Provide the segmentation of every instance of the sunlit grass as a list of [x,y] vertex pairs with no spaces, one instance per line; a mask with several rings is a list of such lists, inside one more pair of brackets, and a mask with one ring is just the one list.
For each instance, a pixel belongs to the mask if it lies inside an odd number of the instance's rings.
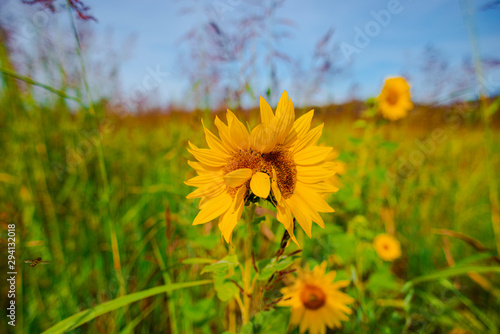
[[[80,109],[70,109],[66,92],[56,89],[41,103],[35,99],[35,90],[48,87],[15,73],[3,45],[1,50],[0,117],[0,220],[3,225],[15,223],[17,231],[18,293],[18,332],[56,332],[76,327],[75,332],[102,333],[220,333],[241,323],[234,301],[221,301],[221,293],[210,284],[197,286],[212,278],[204,267],[239,252],[221,239],[216,223],[191,227],[198,210],[197,204],[184,198],[192,190],[182,182],[196,175],[186,162],[192,157],[186,150],[188,140],[199,146],[205,145],[200,117],[209,128],[212,116],[198,112],[142,115],[115,115],[106,104],[81,102]],[[393,123],[371,119],[359,121],[349,112],[339,113],[336,107],[317,108],[312,126],[325,122],[322,143],[338,150],[345,167],[340,191],[327,199],[337,212],[324,216],[326,228],[313,227],[314,239],[309,239],[299,228],[294,232],[303,248],[302,259],[312,267],[325,261],[340,279],[351,283],[345,292],[355,300],[351,307],[354,314],[342,325],[345,333],[395,333],[408,332],[439,333],[461,328],[474,333],[497,332],[499,327],[499,262],[492,222],[490,192],[487,170],[500,170],[500,135],[494,130],[489,133],[489,159],[487,163],[478,104],[465,103],[450,106],[417,108],[409,117]],[[260,236],[253,247],[257,255],[279,248],[284,227],[269,216],[252,230],[238,225],[233,232],[241,239],[253,232]],[[267,328],[267,334],[289,319],[289,310],[271,308],[283,284],[279,282],[270,288],[252,323],[253,328]],[[381,260],[373,248],[373,238],[382,233],[393,234],[401,243],[401,257],[391,262]],[[21,261],[39,257],[53,261],[47,265],[30,268]],[[250,124],[256,124],[258,113],[254,110],[237,113]],[[288,254],[299,249],[292,243],[287,249]],[[297,117],[309,110],[297,110]]]
[[[347,278],[352,275],[352,265],[359,266],[364,273],[376,271],[389,287],[379,286],[371,279],[361,291],[355,285],[347,291],[362,304],[355,305],[356,317],[346,324],[346,331],[362,328],[403,328],[410,317],[420,317],[434,328],[451,328],[449,316],[458,324],[466,306],[450,292],[443,296],[439,281],[417,285],[413,299],[404,304],[405,309],[378,306],[379,300],[408,298],[407,293],[398,292],[406,281],[450,267],[445,255],[451,253],[456,263],[475,256],[470,264],[476,266],[489,263],[492,255],[479,256],[477,250],[459,239],[451,238],[447,241],[432,232],[436,227],[459,231],[479,240],[491,250],[495,244],[490,217],[481,130],[465,121],[457,128],[443,122],[429,125],[447,132],[446,140],[436,145],[432,152],[424,155],[426,160],[392,189],[384,172],[397,170],[399,157],[408,158],[412,151],[420,149],[416,140],[425,141],[430,131],[425,126],[412,126],[412,117],[398,124],[385,124],[376,131],[375,137],[383,138],[384,143],[374,147],[367,162],[362,197],[353,197],[353,185],[359,182],[356,175],[359,129],[354,129],[349,119],[328,116],[329,112],[319,110],[320,119],[327,119],[324,142],[340,151],[347,171],[342,177],[342,190],[330,200],[337,214],[325,217],[326,229],[314,228],[315,238],[309,239],[297,231],[307,262],[318,263],[328,259]],[[26,331],[39,332],[78,312],[119,297],[119,284],[115,278],[111,248],[107,228],[103,225],[104,205],[96,150],[85,117],[69,115],[63,107],[45,108],[27,104],[25,95],[14,105],[3,96],[2,105],[11,107],[3,115],[2,148],[10,159],[1,160],[1,172],[10,176],[2,184],[2,211],[4,216],[17,222],[22,257],[51,259],[53,264],[37,268],[21,267],[22,277],[23,325]],[[203,265],[182,265],[181,260],[194,257],[222,258],[231,250],[221,239],[214,225],[194,229],[190,225],[197,212],[195,204],[184,199],[190,189],[181,182],[195,174],[187,166],[188,153],[184,150],[188,139],[202,144],[201,127],[195,115],[172,115],[168,116],[127,116],[124,120],[111,116],[109,129],[101,133],[112,194],[110,198],[111,219],[115,222],[127,292],[131,293],[172,282],[187,282],[202,279],[207,275],[199,275]],[[200,332],[223,331],[225,320],[225,305],[214,300],[213,290],[206,288],[176,291],[131,304],[127,313],[117,318],[106,313],[81,328],[86,332],[105,332],[122,329],[140,316],[136,331],[173,329],[187,333],[198,327]],[[387,225],[392,225],[402,245],[402,259],[392,266],[393,277],[385,264],[363,269],[363,259],[375,255],[367,249],[367,242],[378,233],[384,232]],[[481,323],[480,315],[491,318],[499,303],[492,294],[466,276],[448,279],[475,308],[471,316]],[[429,303],[432,299],[444,313],[435,315]],[[483,272],[482,276],[492,284],[496,277]],[[276,237],[273,244],[278,245],[281,232],[274,230]],[[241,235],[246,231],[237,227],[235,233]],[[367,294],[360,299],[359,292],[363,291]],[[185,312],[186,307],[199,311]],[[496,154],[494,164],[500,164]],[[168,314],[168,320],[159,322]]]

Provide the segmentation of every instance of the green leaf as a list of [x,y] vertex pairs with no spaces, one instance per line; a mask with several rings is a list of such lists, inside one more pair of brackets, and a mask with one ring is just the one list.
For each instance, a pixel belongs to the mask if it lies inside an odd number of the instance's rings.
[[219,244],[220,240],[220,236],[219,236],[215,234],[210,234],[212,235],[202,236],[196,236],[194,235],[189,237],[190,243],[191,243],[196,247],[200,247],[208,250],[212,250],[213,249]]
[[[460,301],[463,304],[474,313],[477,317],[479,319],[485,324],[489,327],[489,333],[498,333],[498,330],[494,323],[489,318],[486,314],[482,312],[480,308],[477,307],[473,301],[469,299],[457,290],[453,284],[449,280],[443,279],[439,281],[445,288],[453,292]],[[479,324],[476,324],[477,327],[483,327]],[[481,328],[481,332],[484,332],[484,328]]]
[[489,117],[495,114],[500,108],[500,96],[498,96],[494,102],[485,110],[485,113],[486,117]]
[[253,326],[252,322],[247,322],[241,329],[241,333],[239,334],[254,334]]
[[182,263],[187,264],[210,264],[216,262],[216,260],[208,258],[190,258],[182,261]]
[[362,119],[360,119],[358,120],[353,123],[353,127],[356,128],[364,128],[368,125],[367,124],[366,120]]
[[204,323],[215,316],[216,310],[215,306],[214,299],[210,299],[202,299],[198,301],[193,304],[189,303],[184,307],[182,309],[184,316],[191,321],[199,324]]
[[357,157],[357,155],[352,152],[344,151],[343,151],[339,153],[338,160],[342,161],[346,163],[354,161],[356,161]]
[[353,137],[349,136],[351,137],[348,137],[348,139],[351,143],[355,145],[359,145],[363,143],[363,140],[358,138]]
[[256,98],[251,86],[247,83],[246,82],[245,89],[248,94],[249,94],[252,99],[252,100],[256,100]]
[[237,266],[239,262],[238,261],[237,256],[238,255],[234,254],[233,255],[229,255],[218,261],[205,267],[204,268],[201,273],[202,274],[210,272],[220,273],[224,273],[226,272],[231,268],[233,268]]
[[386,141],[382,141],[384,142],[380,143],[379,148],[385,149],[391,151],[393,151],[397,149],[399,145],[398,143],[394,142]]
[[375,105],[378,101],[376,97],[370,97],[365,100],[365,104],[370,107]]
[[42,334],[51,334],[62,333],[76,328],[92,320],[101,315],[118,309],[134,302],[156,295],[180,289],[213,283],[211,280],[203,280],[201,281],[169,284],[145,290],[114,299],[73,315],[59,322],[55,325],[43,332]]
[[288,322],[290,317],[288,308],[281,308],[273,310],[258,313],[251,321],[242,327],[241,334],[268,334],[285,333],[288,326]]
[[293,257],[282,257],[277,263],[275,257],[271,260],[267,259],[265,260],[259,261],[258,265],[259,269],[259,275],[258,280],[268,280],[275,272],[284,270],[293,264]]
[[387,170],[385,166],[376,166],[368,175],[376,180],[384,182],[386,181],[386,176]]
[[384,266],[370,276],[367,285],[368,290],[369,290],[376,294],[387,291],[397,291],[399,287],[394,277],[390,271],[388,266]]
[[350,232],[351,230],[353,235],[360,239],[371,240],[372,240],[374,236],[374,232],[371,229],[371,225],[368,221],[366,217],[362,215],[356,215],[355,217],[351,219],[348,223],[348,229]]
[[357,258],[359,273],[362,276],[369,272],[373,269],[378,258],[375,252],[371,243],[359,241],[357,243],[355,255]]
[[[213,273],[214,281],[214,287],[217,293],[217,297],[223,302],[228,301],[235,297],[239,292],[238,287],[230,280],[234,275],[235,271],[231,270],[238,266],[239,263],[236,254],[231,254],[218,261],[209,265],[205,266],[201,273]],[[230,278],[228,276],[231,272]]]
[[217,296],[221,301],[226,302],[234,298],[239,292],[239,290],[237,286],[232,282],[228,280],[223,276],[222,275],[218,275],[214,277],[214,287],[217,293]]
[[374,117],[377,113],[377,108],[373,107],[375,106],[377,102],[376,99],[367,100],[367,105],[371,108],[367,110],[366,110],[364,114],[364,116],[369,118]]
[[432,281],[452,276],[457,276],[464,275],[470,272],[481,273],[500,273],[500,266],[495,267],[481,266],[472,266],[470,267],[454,267],[439,271],[431,274],[418,277],[412,280],[405,283],[402,290],[405,291],[417,284],[428,281]]
[[344,263],[349,263],[353,261],[356,255],[354,251],[352,251],[356,249],[356,239],[354,235],[348,234],[339,234],[331,237],[332,242],[332,246],[334,247],[336,256],[337,255],[341,257]]
[[468,257],[464,259],[457,261],[455,265],[457,267],[461,267],[472,263],[473,262],[477,262],[485,260],[489,260],[496,255],[489,253],[478,253],[480,254],[475,254]]
[[265,221],[266,217],[267,216],[262,215],[264,216],[257,216],[253,219],[252,224],[255,225],[261,223],[263,221]]
[[86,105],[78,98],[67,94],[64,91],[56,89],[48,85],[36,81],[31,78],[17,73],[5,68],[0,67],[0,73],[4,74],[25,82],[29,84],[37,86],[45,89],[61,97],[66,99],[70,99],[76,102],[81,106],[86,109]]

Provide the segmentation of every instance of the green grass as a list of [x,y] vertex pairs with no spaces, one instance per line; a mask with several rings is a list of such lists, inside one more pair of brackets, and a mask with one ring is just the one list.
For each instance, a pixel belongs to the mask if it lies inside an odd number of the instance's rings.
[[[56,325],[76,333],[222,333],[227,327],[227,302],[219,301],[212,285],[175,290],[170,287],[212,278],[209,274],[201,274],[204,261],[181,262],[193,258],[220,259],[239,250],[239,243],[246,233],[244,226],[235,227],[235,249],[224,243],[215,224],[190,226],[198,211],[196,202],[184,198],[192,190],[182,182],[195,174],[188,164],[187,140],[206,148],[199,113],[116,117],[100,103],[94,105],[94,116],[85,107],[71,112],[63,91],[55,90],[40,103],[34,96],[36,90],[45,88],[32,82],[19,88],[21,76],[13,77],[4,49],[1,67],[11,72],[0,74],[0,219],[3,225],[15,223],[17,235],[17,333],[39,333]],[[420,109],[412,116],[399,122],[377,124],[372,138],[363,142],[364,127],[358,128],[350,115],[336,115],[331,107],[318,110],[313,123],[325,122],[325,130],[320,141],[337,149],[346,167],[340,191],[328,198],[336,213],[324,215],[326,228],[314,227],[312,240],[297,230],[297,236],[303,248],[303,262],[314,264],[329,259],[329,268],[338,270],[338,276],[353,280],[346,292],[356,299],[353,314],[343,328],[344,333],[446,333],[455,328],[463,328],[473,333],[496,332],[499,327],[499,270],[492,222],[483,131],[477,120],[478,109],[471,104],[463,115],[457,105],[450,110],[460,116],[460,123],[443,121],[443,116],[450,108]],[[370,240],[387,228],[394,228],[403,248],[403,257],[391,265],[376,258]],[[268,217],[265,223],[276,236],[272,241],[257,233],[258,256],[264,257],[277,251],[284,227]],[[448,229],[462,233],[482,243],[485,249],[480,252],[462,239],[437,235],[435,229]],[[492,171],[500,170],[500,136],[493,130],[490,146]],[[395,183],[387,175],[397,174],[401,159],[421,161]],[[420,142],[429,141],[436,129],[443,136],[428,152],[420,155]],[[53,262],[32,268],[21,261],[38,257]],[[358,160],[362,152],[368,153],[366,163],[360,166]],[[246,113],[249,123],[255,123],[257,112]],[[88,314],[89,309],[95,313],[84,321],[78,316]],[[470,279],[469,272],[474,272],[482,278]],[[278,285],[269,295],[279,296]],[[162,287],[153,295],[145,292]],[[456,264],[450,269],[450,254]],[[7,326],[5,317],[1,317],[0,324]],[[113,235],[118,243],[113,252]],[[206,124],[214,123],[205,114]]]

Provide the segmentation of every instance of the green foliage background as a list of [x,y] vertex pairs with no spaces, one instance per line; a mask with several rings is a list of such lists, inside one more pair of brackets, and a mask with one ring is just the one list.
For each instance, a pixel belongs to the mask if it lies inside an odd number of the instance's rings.
[[[35,91],[45,89],[13,72],[6,48],[2,48],[0,81],[0,216],[2,239],[6,238],[6,226],[15,222],[17,235],[17,333],[39,333],[57,324],[72,333],[222,333],[228,328],[232,297],[240,292],[230,279],[239,280],[238,251],[247,232],[242,223],[235,229],[234,248],[224,243],[215,224],[190,226],[198,211],[196,202],[184,198],[192,190],[182,182],[195,174],[186,162],[191,158],[186,149],[188,139],[202,148],[205,144],[200,118],[210,127],[215,115],[200,112],[117,116],[104,102],[71,110],[64,91],[55,91],[41,99],[35,99]],[[348,109],[340,114],[335,106],[318,108],[312,125],[326,122],[321,142],[336,148],[346,167],[340,191],[328,199],[337,212],[324,216],[326,228],[314,227],[312,240],[297,229],[297,236],[303,248],[302,257],[294,260],[299,264],[308,263],[312,266],[327,260],[330,270],[337,270],[339,278],[353,281],[345,291],[356,299],[350,319],[338,333],[446,333],[459,327],[472,333],[497,333],[499,326],[499,270],[491,214],[488,171],[496,178],[500,169],[500,137],[496,128],[486,143],[477,103],[463,103],[444,107],[419,107],[409,118],[393,123],[372,120],[356,120]],[[242,333],[285,333],[290,310],[256,305],[252,322],[240,329]],[[259,258],[275,254],[285,229],[273,218],[267,215],[253,230],[256,235],[254,249]],[[392,264],[379,259],[373,249],[372,239],[393,225],[404,255]],[[276,271],[288,268],[292,261],[269,268],[269,262],[258,263],[259,269],[269,277]],[[38,257],[53,262],[31,268],[21,261]],[[278,296],[283,282],[277,282],[267,293],[269,303]],[[258,111],[238,113],[251,124],[257,123]],[[464,233],[467,238],[441,236],[438,228]],[[214,279],[214,284],[194,283],[189,288],[183,283]],[[82,311],[90,317],[84,321],[79,317],[63,320]],[[371,138],[364,136],[371,121],[374,128]],[[286,249],[288,254],[298,249],[293,243]],[[0,324],[7,328],[6,317],[1,316]],[[241,328],[239,314],[236,310],[237,329]],[[214,263],[225,258],[224,267]],[[491,161],[486,160],[485,142]],[[297,117],[308,110],[298,109]],[[471,240],[482,244],[478,249]],[[0,265],[6,273],[5,260]]]

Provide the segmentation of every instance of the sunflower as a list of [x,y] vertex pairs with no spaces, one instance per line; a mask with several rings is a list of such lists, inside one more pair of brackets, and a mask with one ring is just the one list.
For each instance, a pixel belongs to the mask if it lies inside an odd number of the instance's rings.
[[387,78],[378,99],[380,112],[386,118],[393,121],[406,117],[409,110],[413,109],[413,104],[411,100],[410,87],[406,80],[401,77]]
[[325,260],[321,265],[316,266],[311,272],[308,267],[303,271],[299,269],[297,272],[298,276],[292,286],[283,288],[281,290],[283,297],[278,306],[291,306],[291,318],[290,323],[293,325],[300,325],[300,334],[309,329],[309,334],[326,333],[326,326],[332,329],[336,327],[341,328],[341,321],[348,321],[348,315],[353,312],[347,305],[352,303],[354,299],[348,295],[338,290],[347,286],[350,282],[346,280],[333,283],[336,275],[335,270],[325,274],[327,264]]
[[196,158],[197,162],[189,161],[189,165],[195,169],[198,175],[184,183],[198,188],[187,196],[188,199],[201,198],[199,205],[200,211],[194,220],[193,225],[202,224],[219,217],[218,225],[225,240],[231,243],[232,233],[241,216],[245,203],[250,200],[262,199],[270,201],[277,208],[277,218],[285,227],[294,242],[297,242],[294,235],[293,217],[311,238],[312,221],[324,228],[324,222],[319,212],[334,212],[325,200],[326,194],[336,192],[336,173],[341,170],[341,165],[332,160],[338,155],[331,147],[318,146],[317,142],[322,133],[323,124],[311,129],[311,122],[314,113],[313,109],[296,120],[293,104],[285,90],[280,99],[275,113],[264,99],[260,97],[260,112],[261,122],[250,133],[243,123],[229,109],[226,114],[227,125],[216,116],[215,123],[220,139],[203,126],[209,149],[198,148],[190,142],[188,151]]
[[398,240],[392,236],[388,234],[380,234],[375,237],[373,242],[375,250],[378,256],[382,259],[386,261],[393,261],[401,256],[401,251],[400,244]]

